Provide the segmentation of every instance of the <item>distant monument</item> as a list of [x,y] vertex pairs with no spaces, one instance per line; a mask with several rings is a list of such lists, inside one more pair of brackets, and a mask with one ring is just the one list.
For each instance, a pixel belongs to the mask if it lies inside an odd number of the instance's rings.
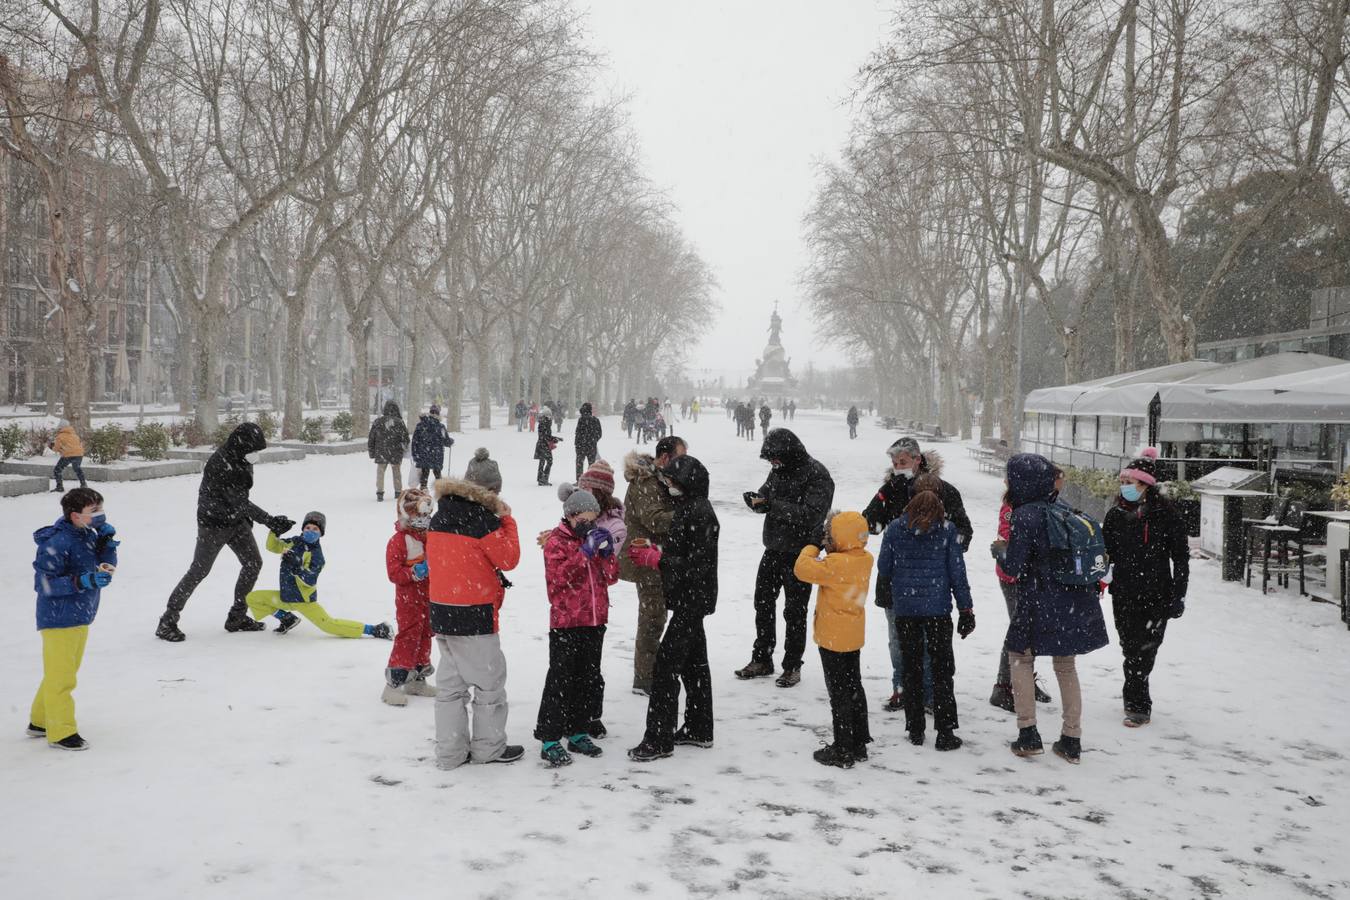
[[782,320],[777,311],[777,303],[771,316],[769,342],[765,348],[761,359],[757,360],[755,374],[748,380],[747,389],[752,395],[770,398],[781,398],[793,396],[798,381],[791,376],[790,367],[780,340]]

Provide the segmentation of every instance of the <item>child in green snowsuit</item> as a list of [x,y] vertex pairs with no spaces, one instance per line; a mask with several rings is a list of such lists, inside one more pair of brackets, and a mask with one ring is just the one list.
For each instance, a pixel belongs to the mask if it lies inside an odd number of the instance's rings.
[[302,616],[327,634],[347,638],[358,638],[364,635],[385,639],[393,639],[390,627],[386,622],[374,625],[332,617],[317,601],[317,581],[325,562],[320,542],[326,528],[326,518],[321,512],[310,512],[304,517],[300,536],[284,538],[268,533],[266,549],[282,556],[280,567],[280,591],[256,590],[246,595],[246,602],[253,617],[259,620],[272,614],[280,621],[275,632],[283,634],[294,628]]

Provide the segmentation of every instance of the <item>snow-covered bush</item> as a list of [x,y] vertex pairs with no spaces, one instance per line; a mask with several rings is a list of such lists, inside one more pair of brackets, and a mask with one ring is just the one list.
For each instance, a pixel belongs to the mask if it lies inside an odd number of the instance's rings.
[[260,410],[257,415],[256,423],[262,431],[265,439],[270,442],[276,433],[278,428],[278,424],[275,418],[270,411],[264,410]]
[[90,435],[86,452],[98,463],[103,464],[109,464],[125,457],[129,444],[129,434],[115,424],[111,423],[93,431]]
[[332,424],[332,429],[338,436],[340,440],[350,440],[354,429],[354,420],[350,412],[343,411],[337,414],[333,417]]
[[41,456],[52,442],[53,438],[52,430],[45,426],[32,425],[29,429],[27,435],[27,448],[29,456]]
[[208,443],[208,436],[199,422],[194,416],[182,422],[182,437],[183,443],[190,447],[202,446]]
[[324,416],[305,418],[300,435],[301,440],[306,443],[316,444],[323,442],[326,423]]
[[152,461],[162,460],[166,458],[170,442],[170,433],[160,422],[139,422],[131,434],[131,444],[137,447],[145,460]]
[[0,459],[8,459],[17,455],[26,446],[25,435],[21,426],[16,423],[12,423],[0,430]]

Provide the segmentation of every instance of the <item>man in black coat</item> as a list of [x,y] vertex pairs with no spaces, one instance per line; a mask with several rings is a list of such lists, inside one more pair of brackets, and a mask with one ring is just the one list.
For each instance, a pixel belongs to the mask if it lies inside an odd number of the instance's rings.
[[765,436],[760,454],[772,467],[769,477],[757,493],[746,492],[745,501],[752,510],[765,515],[762,540],[765,548],[757,572],[754,602],[757,634],[750,663],[734,674],[743,679],[773,675],[772,655],[776,644],[776,604],[780,586],[784,595],[785,642],[781,676],[776,682],[781,688],[799,684],[806,639],[806,618],[812,586],[797,579],[792,569],[803,546],[812,542],[828,514],[833,499],[834,483],[827,469],[809,455],[799,438],[787,428],[776,428]]
[[377,501],[383,501],[385,470],[392,467],[395,497],[402,492],[401,462],[411,440],[396,401],[387,401],[384,406],[382,415],[372,422],[368,437],[368,455],[376,464],[376,489]]
[[574,438],[576,453],[576,478],[579,479],[586,465],[594,464],[598,456],[598,443],[602,436],[602,428],[600,420],[594,416],[592,404],[588,402],[580,405],[580,413],[575,429]]
[[[876,494],[862,512],[873,534],[881,534],[889,523],[902,515],[911,500],[914,480],[923,474],[932,474],[940,478],[942,467],[941,457],[935,453],[922,454],[918,441],[911,437],[901,437],[886,450],[892,461],[892,470]],[[943,479],[940,495],[948,520],[955,524],[962,551],[968,550],[974,532],[959,490]]]
[[[684,455],[672,459],[658,474],[673,500],[671,525],[659,552],[653,554],[660,568],[663,596],[671,617],[660,642],[654,667],[645,734],[640,744],[629,751],[630,758],[641,762],[670,756],[676,744],[709,748],[713,741],[712,687],[703,619],[715,611],[718,589],[718,545],[721,526],[708,498],[710,481],[706,468],[693,456]],[[686,695],[685,724],[676,731],[681,682]]]
[[445,448],[453,446],[454,442],[440,416],[440,406],[432,404],[427,415],[421,416],[412,436],[411,453],[415,465],[419,471],[419,488],[426,489],[429,475],[433,474],[438,481],[443,473]]
[[267,448],[265,437],[258,424],[246,422],[237,426],[205,465],[199,491],[197,513],[198,534],[193,559],[187,571],[171,594],[156,631],[156,637],[171,642],[181,642],[186,638],[177,623],[188,599],[198,585],[209,573],[221,549],[228,545],[242,565],[235,587],[234,600],[225,623],[225,629],[230,632],[262,630],[266,625],[249,617],[245,597],[253,588],[262,566],[261,556],[252,532],[252,523],[262,524],[279,536],[294,526],[294,521],[284,516],[272,516],[250,501],[249,495],[253,482],[253,466],[248,457]]

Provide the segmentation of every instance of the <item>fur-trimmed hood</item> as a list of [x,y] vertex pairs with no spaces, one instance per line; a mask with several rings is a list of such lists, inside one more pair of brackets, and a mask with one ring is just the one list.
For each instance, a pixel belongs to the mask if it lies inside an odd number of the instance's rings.
[[649,454],[638,451],[631,451],[623,458],[623,472],[625,480],[630,482],[643,478],[655,477],[656,470],[654,457]]
[[480,486],[464,480],[451,478],[442,478],[435,481],[434,488],[434,495],[437,501],[446,496],[455,496],[478,504],[497,515],[503,515],[504,507],[498,495]]
[[[928,450],[921,454],[922,463],[916,476],[924,474],[931,474],[940,478],[944,469],[945,464],[942,456],[937,450]],[[893,467],[887,466],[884,477],[894,477],[895,471]]]

